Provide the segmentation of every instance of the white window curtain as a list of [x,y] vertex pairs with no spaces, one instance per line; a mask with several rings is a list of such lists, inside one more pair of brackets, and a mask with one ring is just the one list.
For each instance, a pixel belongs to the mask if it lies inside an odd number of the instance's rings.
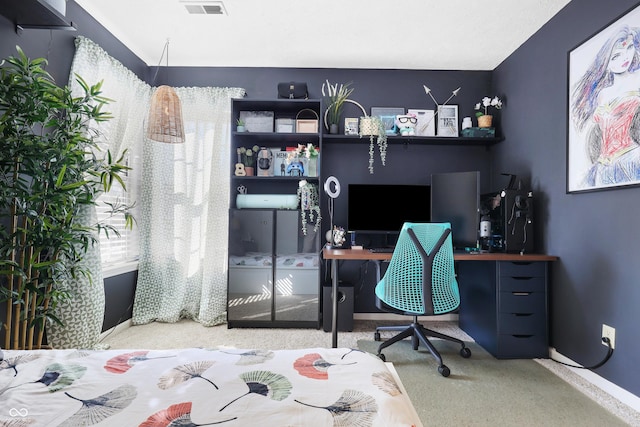
[[141,247],[138,280],[133,310],[133,324],[142,324],[154,321],[175,322],[183,318],[194,319],[207,327],[226,322],[228,216],[230,176],[230,132],[231,98],[244,96],[244,90],[237,88],[210,88],[175,88],[182,103],[186,142],[182,144],[169,144],[148,140],[144,142],[143,163],[144,176],[141,185],[141,214],[139,220]]
[[[114,156],[119,156],[128,149],[130,165],[136,170],[140,156],[143,125],[141,120],[130,119],[143,117],[148,109],[151,88],[118,61],[111,57],[99,46],[90,40],[80,36],[75,39],[76,48],[68,84],[75,94],[82,94],[75,75],[81,76],[90,86],[103,81],[102,95],[112,100],[104,109],[112,114],[113,120],[93,125],[100,131],[98,143],[103,151],[95,155],[106,155],[107,148]],[[105,307],[101,252],[100,244],[91,247],[85,257],[84,262],[91,273],[91,279],[81,276],[66,285],[73,296],[72,300],[57,307],[55,313],[64,325],[51,324],[47,328],[47,341],[56,348],[94,348],[102,331]],[[96,208],[85,209],[82,215],[75,220],[88,224],[94,224],[98,219]],[[136,200],[136,185],[129,185],[127,195],[132,200]]]
[[[76,51],[72,65],[69,83],[72,88],[76,87],[75,77],[76,73],[91,85],[103,80],[103,96],[114,100],[105,108],[115,117],[100,125],[102,147],[109,148],[114,155],[121,155],[126,148],[133,181],[139,180],[139,185],[129,185],[127,193],[137,204],[135,215],[140,236],[140,267],[134,309],[134,323],[144,323],[154,320],[175,321],[182,317],[193,318],[208,326],[225,321],[226,299],[227,226],[229,187],[229,164],[230,98],[244,96],[244,88],[176,88],[182,101],[187,143],[176,145],[144,141],[144,123],[148,113],[152,88],[91,40],[81,36],[76,38]],[[105,308],[104,288],[100,245],[96,245],[85,260],[91,267],[93,283],[81,278],[68,285],[74,297],[70,303],[58,306],[56,314],[65,326],[53,325],[47,328],[48,342],[57,348],[96,348],[101,333]],[[91,209],[79,221],[90,223],[97,221],[95,209]]]

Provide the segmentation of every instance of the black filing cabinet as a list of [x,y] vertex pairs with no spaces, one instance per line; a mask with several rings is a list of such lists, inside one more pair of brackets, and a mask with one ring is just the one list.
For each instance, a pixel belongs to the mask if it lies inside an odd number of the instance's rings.
[[548,352],[548,263],[544,261],[524,262],[502,261],[489,262],[485,261],[467,261],[458,263],[458,279],[460,287],[461,303],[459,314],[459,326],[480,345],[497,358],[548,358]]

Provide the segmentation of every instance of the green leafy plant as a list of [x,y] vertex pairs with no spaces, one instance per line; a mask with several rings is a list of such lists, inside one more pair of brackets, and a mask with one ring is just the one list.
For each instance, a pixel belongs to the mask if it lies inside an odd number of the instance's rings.
[[239,118],[236,121],[237,126],[245,126],[245,121]]
[[327,106],[327,120],[329,124],[339,124],[344,106],[344,104],[351,94],[354,89],[349,87],[351,83],[337,85],[337,83],[332,85],[327,79],[322,88],[322,94],[325,99],[325,102]]
[[319,229],[321,221],[321,215],[319,197],[318,188],[316,184],[313,184],[304,179],[299,181],[299,185],[297,191],[297,200],[300,207],[301,223],[301,229],[304,235],[307,235],[307,226],[308,220],[314,223],[313,231],[315,232]]
[[[47,61],[42,58],[30,60],[18,46],[17,55],[6,59],[0,69],[0,198],[0,301],[7,301],[6,321],[0,323],[0,328],[5,330],[4,348],[27,349],[41,347],[47,320],[61,323],[52,312],[57,304],[74,298],[60,286],[70,279],[83,276],[91,279],[91,272],[81,263],[89,247],[95,243],[100,232],[119,233],[115,228],[98,223],[89,225],[77,221],[79,214],[94,204],[102,192],[109,191],[114,183],[124,186],[122,176],[129,168],[123,164],[125,155],[115,160],[111,153],[100,151],[95,124],[110,119],[111,115],[101,109],[110,101],[101,95],[102,82],[90,87],[79,75],[75,77],[82,91],[76,97],[69,87],[58,87],[45,68]],[[134,221],[126,204],[109,204],[112,215],[124,215],[127,227],[131,228]]]

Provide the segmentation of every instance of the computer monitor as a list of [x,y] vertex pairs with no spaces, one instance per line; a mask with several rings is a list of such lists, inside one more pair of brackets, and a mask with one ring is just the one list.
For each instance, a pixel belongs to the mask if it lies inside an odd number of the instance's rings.
[[468,172],[440,173],[431,175],[431,222],[451,222],[453,247],[457,250],[476,250],[478,246],[479,212],[480,196],[480,172],[476,171]]
[[369,184],[348,184],[348,230],[352,232],[376,234],[399,234],[404,222],[429,222],[431,212],[430,201],[431,203],[430,185]]

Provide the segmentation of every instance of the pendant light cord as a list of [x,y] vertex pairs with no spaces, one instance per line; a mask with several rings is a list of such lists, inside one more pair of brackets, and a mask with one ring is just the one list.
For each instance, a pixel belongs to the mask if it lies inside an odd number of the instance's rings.
[[166,54],[166,65],[168,69],[168,64],[169,60],[168,57],[168,53],[169,39],[167,39],[165,44],[159,61],[152,82],[152,86],[155,84],[159,69],[163,59],[165,56],[165,52]]

